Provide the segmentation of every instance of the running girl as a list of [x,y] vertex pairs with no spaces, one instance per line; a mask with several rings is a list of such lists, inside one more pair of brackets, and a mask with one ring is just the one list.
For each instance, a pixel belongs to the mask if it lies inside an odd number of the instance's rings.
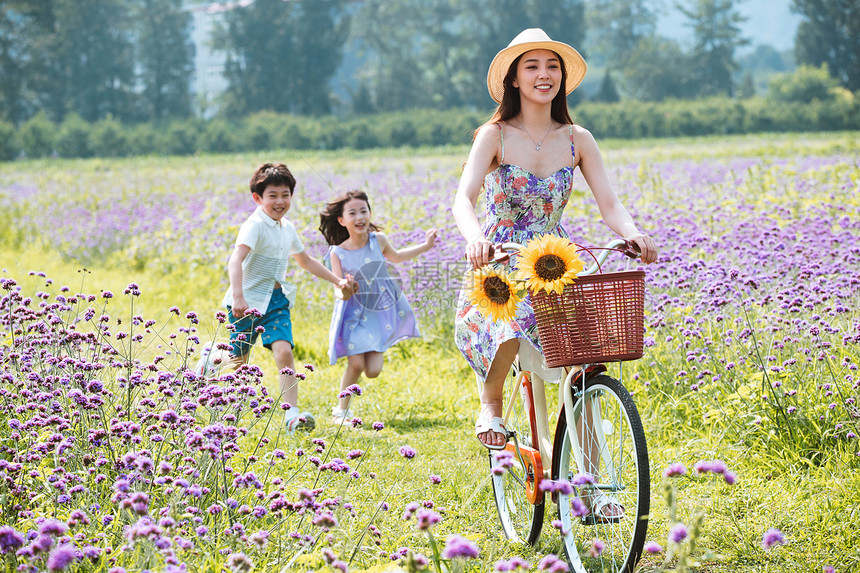
[[[386,267],[386,260],[396,264],[413,258],[431,249],[435,245],[436,229],[427,230],[424,243],[397,250],[371,221],[371,210],[366,192],[356,190],[346,192],[328,203],[320,215],[320,229],[330,247],[329,254],[332,272],[339,277],[355,276],[357,293],[348,300],[336,299],[329,332],[329,349],[330,363],[334,365],[339,358],[347,356],[347,367],[341,379],[341,396],[345,394],[345,390],[357,382],[362,373],[369,378],[376,378],[383,368],[383,353],[400,340],[421,336],[410,304],[403,296],[397,281],[391,278]],[[350,396],[339,398],[339,402],[332,410],[333,422],[339,424],[353,419],[349,408]]]

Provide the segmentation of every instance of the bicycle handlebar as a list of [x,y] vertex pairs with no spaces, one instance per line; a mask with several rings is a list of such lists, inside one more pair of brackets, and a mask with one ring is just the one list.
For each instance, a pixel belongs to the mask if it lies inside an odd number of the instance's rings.
[[[595,261],[586,269],[580,272],[577,276],[584,276],[594,274],[606,260],[611,252],[616,251],[620,252],[630,258],[637,258],[641,255],[639,246],[634,242],[619,238],[611,241],[602,247],[590,247],[585,249],[595,257]],[[495,263],[503,263],[507,262],[512,254],[520,250],[525,247],[518,243],[509,242],[507,243],[495,244],[491,246],[490,255]],[[600,251],[596,254],[591,251]]]

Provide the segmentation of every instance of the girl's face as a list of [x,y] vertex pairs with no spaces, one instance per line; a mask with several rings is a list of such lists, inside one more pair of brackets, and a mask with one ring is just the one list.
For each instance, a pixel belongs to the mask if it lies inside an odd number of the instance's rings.
[[523,54],[517,65],[516,75],[513,82],[513,86],[519,89],[520,97],[544,103],[551,102],[561,88],[562,76],[561,63],[557,55],[550,50],[540,49],[529,51]]
[[353,198],[344,204],[342,215],[338,218],[338,222],[347,229],[350,237],[367,233],[370,225],[370,209],[368,203],[361,199]]
[[251,194],[255,202],[260,205],[264,213],[274,220],[279,221],[283,218],[290,209],[291,203],[292,192],[288,186],[284,185],[270,185],[265,188],[262,196],[255,194]]

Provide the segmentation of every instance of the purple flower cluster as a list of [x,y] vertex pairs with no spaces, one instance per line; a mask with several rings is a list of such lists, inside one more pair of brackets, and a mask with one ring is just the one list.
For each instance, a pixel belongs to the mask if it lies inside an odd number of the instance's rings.
[[[203,320],[195,313],[172,307],[164,328],[154,328],[160,321],[111,312],[110,305],[121,304],[109,292],[72,294],[66,286],[55,296],[42,290],[28,297],[15,279],[0,281],[0,330],[11,333],[9,343],[0,345],[0,425],[6,429],[0,448],[0,493],[7,502],[6,523],[0,525],[0,555],[13,554],[24,570],[64,571],[83,561],[100,562],[109,571],[135,570],[138,546],[155,555],[153,563],[165,571],[185,571],[186,563],[213,547],[225,571],[251,571],[258,562],[270,561],[265,552],[274,545],[281,551],[331,551],[330,567],[345,571],[348,565],[331,550],[338,542],[334,532],[357,527],[357,504],[342,496],[350,484],[356,493],[363,482],[377,478],[374,470],[361,475],[356,467],[369,463],[367,453],[387,439],[377,434],[349,436],[355,442],[343,447],[311,435],[291,456],[281,445],[278,402],[270,395],[259,367],[248,363],[229,373],[198,375],[189,367],[204,349],[196,330]],[[418,530],[430,531],[445,512],[430,499],[412,508]],[[383,465],[398,454],[408,460],[418,455],[412,446],[403,445],[385,453]],[[372,523],[366,529],[374,545],[382,546],[384,531]],[[466,557],[469,544],[450,543],[451,551]],[[124,295],[141,297],[140,286],[131,283]],[[406,479],[413,489],[416,477],[405,471],[392,480]],[[433,473],[422,487],[429,488],[443,480]],[[348,392],[358,396],[362,389],[353,385]],[[373,423],[376,433],[385,429],[382,422]],[[302,376],[315,370],[306,364]]]

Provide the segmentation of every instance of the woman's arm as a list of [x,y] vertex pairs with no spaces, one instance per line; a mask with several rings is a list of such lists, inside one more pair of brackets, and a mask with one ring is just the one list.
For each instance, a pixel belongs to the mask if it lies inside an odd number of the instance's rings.
[[415,257],[429,250],[434,246],[436,237],[436,229],[431,229],[425,232],[425,242],[398,250],[393,247],[384,234],[377,232],[376,236],[380,246],[383,256],[388,260],[395,264],[400,263]]
[[639,230],[629,213],[616,195],[608,176],[597,144],[590,132],[578,127],[578,136],[575,141],[575,145],[580,154],[580,169],[596,200],[601,216],[610,228],[620,236],[637,244],[641,251],[641,258],[643,262],[650,263],[656,260],[658,253],[658,249],[653,239]]
[[459,230],[467,242],[465,255],[475,268],[486,264],[490,261],[489,250],[492,244],[484,237],[476,211],[477,201],[486,175],[498,162],[497,158],[500,141],[499,129],[496,124],[486,124],[479,129],[460,179],[452,208],[452,212]]

